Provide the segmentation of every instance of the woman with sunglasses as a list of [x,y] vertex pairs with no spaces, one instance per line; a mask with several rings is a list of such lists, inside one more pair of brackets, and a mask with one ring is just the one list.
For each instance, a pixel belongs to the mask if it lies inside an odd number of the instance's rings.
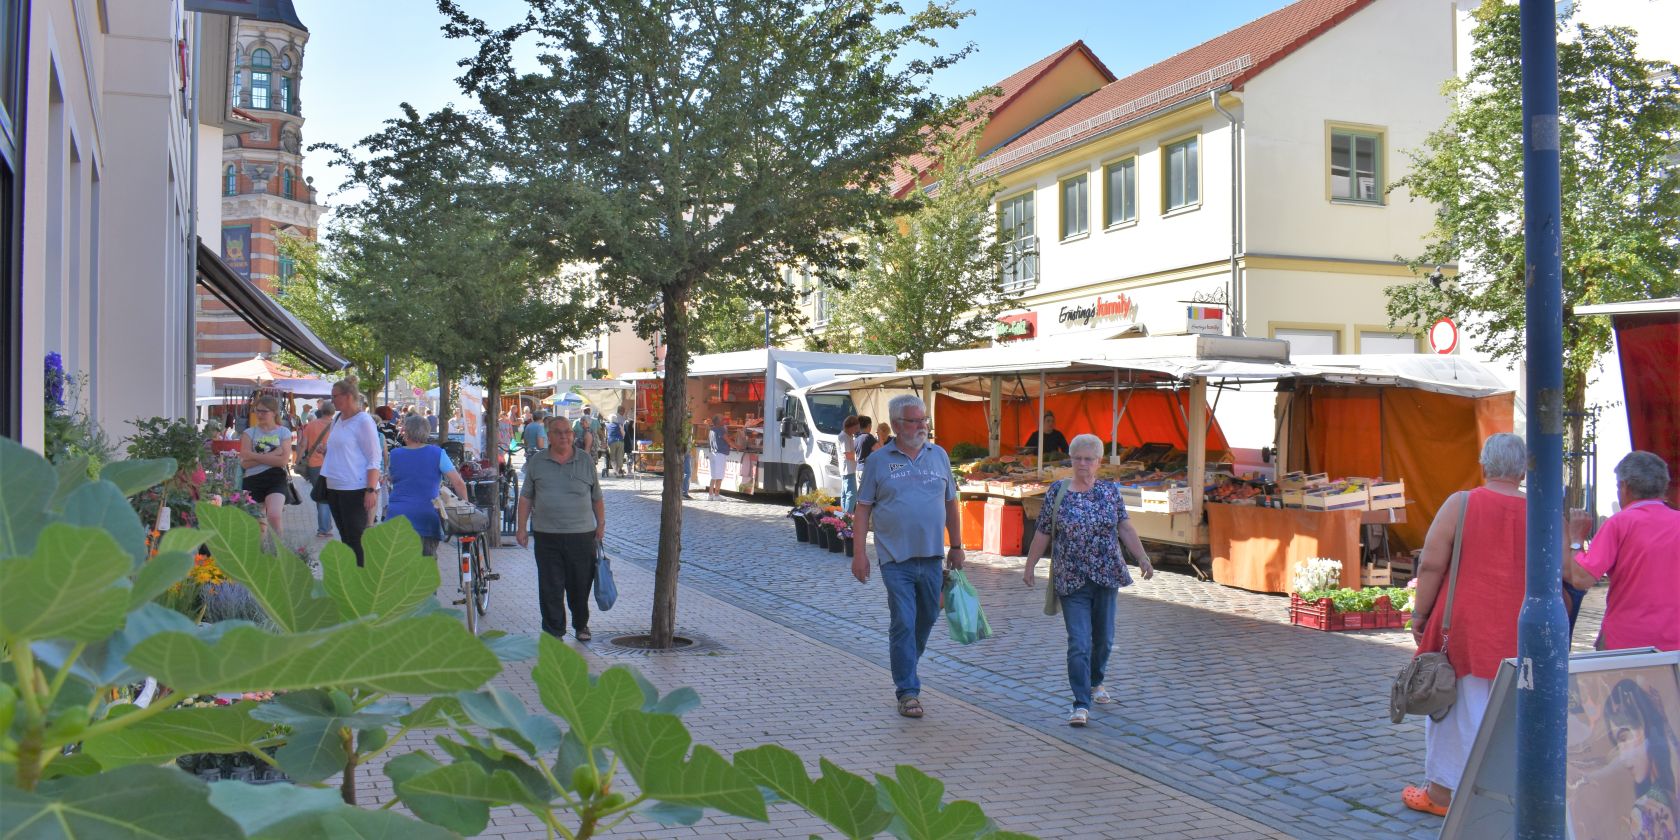
[[264,508],[267,530],[273,546],[277,549],[281,544],[282,513],[285,502],[286,484],[290,479],[288,469],[292,454],[292,432],[278,423],[279,402],[274,396],[262,396],[255,401],[250,412],[251,424],[240,436],[240,461],[244,471],[242,489]]

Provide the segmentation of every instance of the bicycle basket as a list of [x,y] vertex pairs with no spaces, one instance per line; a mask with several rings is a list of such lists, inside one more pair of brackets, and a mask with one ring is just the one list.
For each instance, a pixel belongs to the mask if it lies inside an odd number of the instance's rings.
[[485,531],[488,527],[488,511],[465,503],[439,504],[441,520],[444,532],[451,535],[476,534]]

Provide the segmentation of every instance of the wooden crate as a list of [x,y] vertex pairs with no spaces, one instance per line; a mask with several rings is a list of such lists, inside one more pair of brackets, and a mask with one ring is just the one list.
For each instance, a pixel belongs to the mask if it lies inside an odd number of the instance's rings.
[[1368,485],[1367,489],[1369,496],[1369,510],[1382,510],[1406,507],[1405,488],[1403,479],[1392,482],[1374,482]]
[[1341,510],[1368,510],[1369,492],[1362,487],[1349,492],[1321,489],[1311,490],[1306,493],[1302,507],[1308,510],[1328,511]]
[[1302,472],[1290,472],[1278,481],[1280,490],[1287,492],[1293,490],[1302,491],[1328,484],[1329,480],[1326,473],[1307,474]]
[[1361,585],[1366,587],[1375,586],[1389,587],[1393,585],[1393,576],[1391,566],[1379,566],[1372,564],[1366,564],[1361,567]]

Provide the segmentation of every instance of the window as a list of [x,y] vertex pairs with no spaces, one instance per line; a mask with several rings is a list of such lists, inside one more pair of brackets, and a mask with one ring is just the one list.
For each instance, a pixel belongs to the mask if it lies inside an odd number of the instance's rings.
[[237,171],[235,166],[230,165],[225,168],[225,175],[224,194],[228,196],[232,196],[237,194]]
[[1104,166],[1105,193],[1104,198],[1104,225],[1109,227],[1136,220],[1137,214],[1136,181],[1136,157],[1131,157]]
[[1088,234],[1089,229],[1089,181],[1087,173],[1060,182],[1061,198],[1061,239]]
[[259,48],[252,53],[250,64],[253,70],[262,70],[266,71],[272,69],[272,57],[270,52],[265,49]]
[[1357,352],[1361,354],[1412,354],[1418,352],[1418,341],[1416,335],[1380,330],[1360,330],[1359,335]]
[[1002,282],[1007,292],[1033,287],[1037,282],[1037,249],[1033,203],[1033,193],[1028,192],[999,203],[999,235],[1005,246],[1004,262],[1001,268]]
[[256,49],[251,56],[251,107],[259,109],[270,109],[272,57],[266,49]]
[[288,113],[292,113],[291,100],[291,78],[282,76],[277,79],[278,83],[277,110]]
[[1199,184],[1198,139],[1193,137],[1163,146],[1163,207],[1165,213],[1200,203]]
[[[23,287],[20,243],[23,187],[21,139],[26,130],[22,83],[28,47],[30,3],[19,0],[0,0],[0,288],[0,352],[0,436],[21,436],[23,404]],[[41,356],[36,356],[33,364],[41,365]]]
[[1273,333],[1274,338],[1289,342],[1291,356],[1302,355],[1329,355],[1339,353],[1340,330],[1332,329],[1290,328],[1274,328]]
[[1332,129],[1330,143],[1330,193],[1332,200],[1353,201],[1382,204],[1380,162],[1382,137],[1379,133]]
[[293,172],[289,169],[283,171],[282,180],[282,193],[285,198],[290,199],[294,198],[295,189]]
[[279,258],[278,283],[276,290],[278,292],[285,289],[295,273],[295,261],[292,257],[282,254]]

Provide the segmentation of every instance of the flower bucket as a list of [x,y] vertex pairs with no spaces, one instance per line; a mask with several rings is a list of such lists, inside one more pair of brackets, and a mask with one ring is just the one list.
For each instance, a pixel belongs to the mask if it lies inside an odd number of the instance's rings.
[[843,541],[843,553],[849,557],[853,555],[854,551],[854,537],[845,537]]
[[809,524],[803,516],[795,516],[791,517],[794,524],[796,540],[801,543],[808,543],[811,539]]
[[820,548],[827,549],[830,536],[829,532],[819,527],[814,529],[814,539],[811,541]]
[[842,553],[846,548],[845,540],[836,534],[830,537],[829,550],[834,553]]

